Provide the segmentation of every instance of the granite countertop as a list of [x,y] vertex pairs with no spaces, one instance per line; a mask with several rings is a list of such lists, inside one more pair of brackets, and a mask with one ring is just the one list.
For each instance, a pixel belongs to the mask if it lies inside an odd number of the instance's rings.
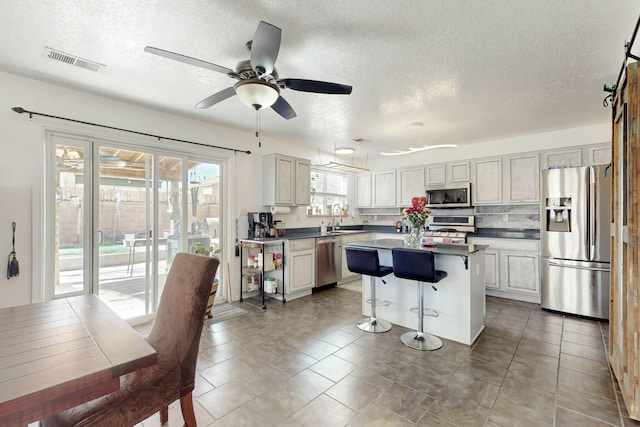
[[379,239],[375,240],[349,243],[345,247],[362,247],[378,249],[385,249],[389,250],[395,248],[401,248],[432,252],[435,254],[464,256],[484,250],[490,246],[486,245],[464,244],[436,244],[433,246],[417,248],[407,246],[402,240],[396,239]]
[[259,241],[267,241],[277,239],[282,239],[286,240],[299,239],[313,238],[326,237],[334,237],[352,234],[363,233],[368,233],[371,231],[363,230],[359,230],[341,229],[334,231],[330,231],[323,233],[319,231],[314,231],[292,232],[287,231],[287,234],[284,236],[276,238],[272,238],[256,239]]

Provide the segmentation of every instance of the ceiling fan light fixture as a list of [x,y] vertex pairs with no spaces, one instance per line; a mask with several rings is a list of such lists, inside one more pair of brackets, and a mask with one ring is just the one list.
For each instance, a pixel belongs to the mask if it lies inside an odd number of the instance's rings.
[[355,153],[355,149],[348,147],[339,147],[334,150],[334,152],[335,154],[346,155]]
[[237,95],[244,104],[257,110],[270,107],[275,103],[279,96],[279,88],[275,85],[259,79],[249,79],[247,80],[242,80],[235,84],[234,88]]

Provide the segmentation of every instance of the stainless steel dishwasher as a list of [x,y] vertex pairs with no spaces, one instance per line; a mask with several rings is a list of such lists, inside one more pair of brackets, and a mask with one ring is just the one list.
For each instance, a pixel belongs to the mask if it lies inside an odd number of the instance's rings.
[[316,239],[316,288],[334,284],[341,278],[342,268],[341,237],[322,237]]

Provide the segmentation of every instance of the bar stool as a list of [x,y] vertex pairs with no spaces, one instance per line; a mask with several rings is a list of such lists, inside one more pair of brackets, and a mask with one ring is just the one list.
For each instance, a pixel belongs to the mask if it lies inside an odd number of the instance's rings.
[[[371,304],[371,318],[360,320],[356,325],[363,331],[376,333],[389,331],[392,327],[391,323],[385,320],[376,318],[376,305],[388,305],[388,302],[376,300],[375,295],[375,282],[376,278],[381,278],[393,272],[392,267],[384,266],[380,266],[377,249],[361,248],[352,248],[346,247],[346,254],[348,269],[352,272],[367,275],[372,277],[370,287],[371,299],[366,301]],[[387,283],[382,279],[383,283]]]
[[[446,277],[447,273],[439,270],[435,270],[434,255],[432,252],[424,251],[414,249],[392,248],[393,271],[396,277],[413,280],[417,280],[417,291],[418,305],[417,309],[418,319],[418,327],[417,331],[407,332],[401,336],[401,341],[406,345],[412,348],[420,350],[434,350],[438,349],[442,346],[442,342],[438,337],[423,332],[424,306],[424,292],[423,283],[436,283]],[[428,310],[431,312],[430,316],[438,317],[436,310]]]

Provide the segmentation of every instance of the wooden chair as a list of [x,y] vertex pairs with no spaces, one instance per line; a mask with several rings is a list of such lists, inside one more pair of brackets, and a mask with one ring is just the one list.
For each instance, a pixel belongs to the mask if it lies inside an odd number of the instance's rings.
[[121,377],[120,390],[41,421],[41,427],[133,426],[159,411],[162,425],[168,421],[168,405],[179,399],[186,427],[196,427],[196,422],[192,400],[198,351],[205,310],[218,264],[218,259],[189,253],[178,253],[171,266],[153,325],[146,340],[158,351],[158,364]]

